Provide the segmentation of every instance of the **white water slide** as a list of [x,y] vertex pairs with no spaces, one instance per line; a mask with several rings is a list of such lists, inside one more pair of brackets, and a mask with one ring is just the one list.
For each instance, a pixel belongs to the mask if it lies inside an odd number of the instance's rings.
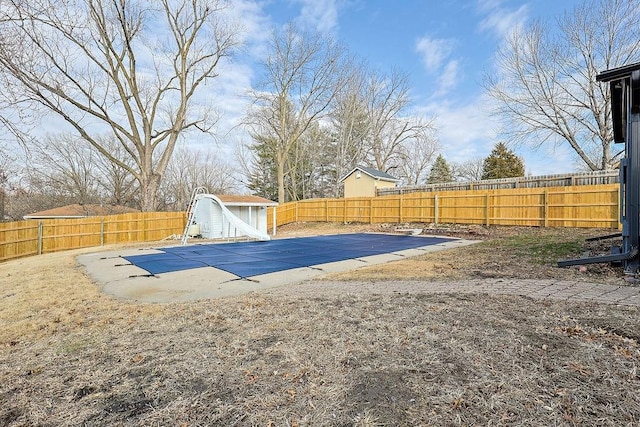
[[218,196],[201,191],[195,191],[190,206],[187,224],[181,241],[185,245],[188,237],[198,235],[204,238],[212,239],[223,238],[240,238],[244,237],[264,241],[272,239],[266,231],[266,206],[275,205],[273,202],[260,204],[234,203],[231,209]]

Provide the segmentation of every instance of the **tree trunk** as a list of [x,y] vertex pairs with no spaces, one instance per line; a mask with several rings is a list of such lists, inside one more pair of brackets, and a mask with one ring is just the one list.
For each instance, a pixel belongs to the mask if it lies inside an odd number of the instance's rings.
[[0,188],[0,222],[2,222],[4,220],[5,216],[5,192],[3,188]]
[[278,189],[278,203],[285,203],[285,198],[284,177],[284,159],[282,159],[283,156],[278,155],[277,173]]
[[143,212],[147,212],[154,211],[157,205],[157,194],[160,184],[160,180],[161,176],[155,173],[148,177],[145,177],[140,183],[140,207]]

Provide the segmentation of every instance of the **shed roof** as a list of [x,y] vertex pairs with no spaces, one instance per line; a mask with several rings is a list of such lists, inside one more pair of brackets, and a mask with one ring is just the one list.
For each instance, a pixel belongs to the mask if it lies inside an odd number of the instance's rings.
[[342,182],[352,174],[358,170],[377,180],[389,181],[390,182],[397,182],[401,180],[392,176],[384,172],[368,167],[359,166],[356,167],[342,178],[341,178],[339,182]]
[[78,204],[72,204],[29,214],[22,217],[25,219],[43,219],[66,218],[80,218],[96,216],[110,215],[139,212],[138,210],[124,206],[116,205]]
[[629,77],[633,71],[640,70],[640,62],[634,63],[603,71],[596,76],[596,81],[606,82],[614,80],[618,80]]
[[278,203],[262,197],[250,195],[216,195],[225,205],[230,206],[277,206]]

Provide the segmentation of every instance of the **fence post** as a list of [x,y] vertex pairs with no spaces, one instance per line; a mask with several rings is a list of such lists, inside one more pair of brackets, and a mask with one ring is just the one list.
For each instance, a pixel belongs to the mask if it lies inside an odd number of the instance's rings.
[[104,246],[104,217],[101,217],[100,230],[100,245],[103,246]]
[[277,213],[276,215],[277,210],[277,206],[273,206],[272,209],[272,229],[273,227],[272,235],[275,236],[276,236],[277,230]]
[[298,222],[298,215],[299,217],[298,211],[298,207],[299,201],[294,201],[294,210],[295,222]]
[[437,226],[438,222],[438,213],[439,209],[438,196],[436,193],[434,196],[434,222]]
[[38,255],[42,254],[43,248],[43,222],[40,220],[38,223]]
[[486,193],[485,196],[485,212],[486,226],[489,226],[490,224],[490,209],[489,202],[490,198],[489,193]]
[[325,199],[325,222],[328,223],[329,221],[328,203],[328,199]]
[[369,223],[372,224],[373,224],[373,203],[374,197],[370,197],[369,200]]
[[346,224],[347,222],[347,200],[345,197],[343,200],[343,223]]
[[548,190],[545,189],[543,192],[543,225],[545,228],[548,227],[548,207],[549,209],[548,202]]
[[403,221],[403,198],[402,191],[399,196],[399,211],[398,213],[399,221],[397,222],[402,223]]

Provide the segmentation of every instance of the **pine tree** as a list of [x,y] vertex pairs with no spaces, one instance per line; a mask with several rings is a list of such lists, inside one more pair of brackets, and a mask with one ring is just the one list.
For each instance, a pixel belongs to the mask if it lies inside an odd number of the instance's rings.
[[257,135],[253,135],[255,142],[250,148],[255,152],[256,157],[252,162],[252,171],[248,177],[247,187],[250,189],[252,194],[272,200],[276,200],[278,195],[277,168],[273,151],[270,145],[264,141],[268,138]]
[[509,149],[507,147],[503,142],[498,142],[489,156],[483,160],[483,168],[482,179],[492,179],[516,177],[524,176],[525,172],[525,167],[522,159]]
[[430,171],[427,181],[428,184],[441,183],[450,182],[454,181],[454,176],[451,168],[442,155],[439,155],[436,159]]

